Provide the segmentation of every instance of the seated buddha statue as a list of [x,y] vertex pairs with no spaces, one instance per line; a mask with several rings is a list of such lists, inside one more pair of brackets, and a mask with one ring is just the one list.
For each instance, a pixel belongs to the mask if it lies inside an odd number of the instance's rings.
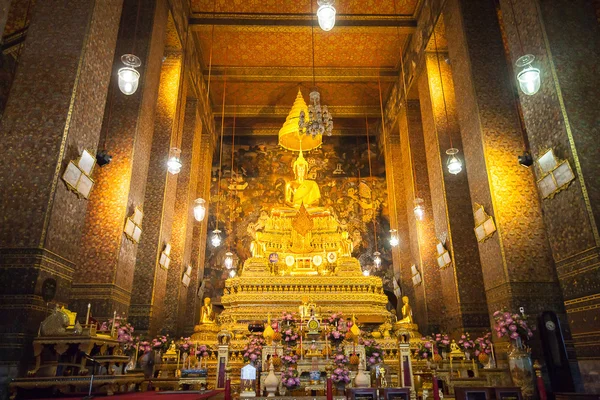
[[202,307],[201,306],[200,317],[200,324],[215,324],[215,315],[212,307],[211,300],[209,297],[205,297],[207,298],[204,298],[204,303]]
[[414,322],[413,318],[412,309],[410,305],[409,304],[409,299],[406,295],[402,297],[403,306],[401,310],[402,315],[402,319],[396,321],[400,324],[413,324]]
[[303,204],[307,207],[313,205],[317,205],[321,196],[319,188],[315,181],[304,179],[308,171],[308,163],[303,156],[302,151],[300,151],[299,156],[293,164],[293,169],[295,176],[295,180],[287,184],[285,192],[286,204],[295,208],[299,208]]

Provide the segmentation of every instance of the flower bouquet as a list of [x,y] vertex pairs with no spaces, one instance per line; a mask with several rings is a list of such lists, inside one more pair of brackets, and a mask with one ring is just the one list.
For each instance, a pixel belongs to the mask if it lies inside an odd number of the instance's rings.
[[251,361],[249,362],[255,363],[256,361],[261,359],[262,349],[265,344],[265,339],[260,336],[253,336],[243,350],[243,357],[246,362]]
[[363,340],[361,336],[360,344],[364,345],[365,351],[367,366],[371,367],[372,366],[381,363],[383,359],[384,352],[380,345],[374,340],[370,339],[364,339]]
[[298,356],[290,349],[285,349],[283,354],[281,358],[281,360],[283,364],[286,368],[291,366],[297,364]]
[[161,352],[167,351],[172,341],[169,337],[168,335],[162,335],[156,337],[152,339],[151,344],[153,350]]
[[422,337],[420,343],[419,341],[416,357],[416,359],[427,359],[432,358],[433,354],[433,347],[434,349],[433,340],[429,337]]
[[300,379],[297,370],[290,366],[291,367],[284,368],[281,374],[281,381],[282,385],[286,387],[289,390],[294,390],[300,386]]
[[450,351],[450,340],[449,335],[445,334],[438,333],[433,336],[434,342],[438,352],[443,356]]
[[475,350],[474,354],[483,365],[487,364],[492,353],[491,331],[482,337],[476,338],[474,342],[474,350]]
[[458,345],[462,352],[463,351],[467,360],[470,360],[471,354],[473,351],[475,346],[474,342],[470,339],[470,335],[467,333],[463,333],[458,341]]
[[511,339],[516,341],[518,339],[525,341],[533,336],[532,330],[528,326],[526,322],[520,314],[512,314],[504,309],[494,312],[493,316],[495,321],[495,328],[498,338],[506,337],[507,336]]
[[346,337],[346,333],[348,333],[348,325],[344,318],[342,313],[333,313],[327,320],[330,327],[329,340],[334,347],[338,347],[342,343]]
[[181,338],[179,342],[178,343],[178,349],[182,355],[185,354],[189,355],[193,345],[193,343],[189,337],[185,337],[187,338]]
[[344,385],[350,382],[350,372],[348,368],[349,361],[348,357],[341,353],[340,353],[335,356],[333,360],[335,367],[331,374],[331,378],[333,382],[339,385]]

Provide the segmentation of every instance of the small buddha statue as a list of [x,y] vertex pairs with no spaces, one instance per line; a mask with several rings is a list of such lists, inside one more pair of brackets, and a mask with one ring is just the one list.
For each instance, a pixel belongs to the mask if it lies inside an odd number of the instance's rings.
[[342,236],[340,244],[340,256],[345,257],[351,257],[351,255],[353,251],[353,242],[349,239],[349,235],[348,232],[344,231],[341,235]]
[[212,307],[211,300],[209,297],[205,297],[203,306],[201,307],[200,316],[200,324],[215,324],[215,315]]
[[309,303],[308,305],[309,300],[305,295],[302,299],[302,303],[299,307],[299,313],[301,318],[304,319],[310,317],[310,310]]
[[254,239],[251,243],[251,249],[252,257],[256,257],[260,258],[265,257],[266,250],[265,249],[265,244],[262,240],[262,232],[256,231]]
[[458,345],[455,341],[454,338],[451,342],[450,346],[451,354],[462,354]]
[[174,341],[173,340],[170,345],[166,353],[166,354],[170,355],[172,354],[176,354],[176,345]]
[[286,184],[285,195],[286,203],[293,207],[298,208],[303,204],[306,206],[317,205],[321,196],[319,188],[315,181],[305,179],[309,167],[308,162],[304,159],[302,151],[300,151],[299,156],[293,164],[293,171],[295,175],[295,180]]
[[402,314],[402,319],[398,320],[398,323],[403,324],[413,324],[414,322],[413,318],[412,309],[410,305],[409,304],[409,299],[406,295],[402,297],[403,306],[401,310]]

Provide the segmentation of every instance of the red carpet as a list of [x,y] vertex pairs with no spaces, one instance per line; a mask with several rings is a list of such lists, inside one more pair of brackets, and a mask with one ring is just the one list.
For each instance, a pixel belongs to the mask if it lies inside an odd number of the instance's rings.
[[[95,399],[118,400],[141,400],[145,399],[162,400],[201,400],[206,399],[220,395],[221,398],[224,392],[222,391],[213,390],[202,394],[198,393],[186,393],[185,391],[174,393],[176,392],[155,392],[151,391],[122,394],[116,394],[112,396],[100,396],[102,395],[95,396]],[[41,399],[44,400],[67,400],[80,399],[84,396],[80,396],[74,397],[75,396],[67,397],[47,399]]]

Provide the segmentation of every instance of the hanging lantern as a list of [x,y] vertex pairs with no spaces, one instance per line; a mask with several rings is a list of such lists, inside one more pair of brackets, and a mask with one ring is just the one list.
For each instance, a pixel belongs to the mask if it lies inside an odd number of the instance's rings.
[[390,229],[390,235],[389,242],[392,247],[396,247],[399,243],[399,239],[397,234],[397,230],[395,229]]
[[423,199],[419,198],[415,198],[414,201],[414,206],[415,204],[414,210],[414,214],[416,219],[420,221],[424,219],[425,212]]
[[213,229],[212,235],[210,240],[213,247],[219,247],[221,243],[221,232],[219,229],[215,229],[214,231]]
[[225,253],[224,265],[226,269],[230,270],[233,266],[233,261],[234,263],[233,257],[233,253],[232,253],[229,251]]
[[373,253],[373,261],[377,269],[378,268],[379,268],[381,264],[381,253],[377,251]]
[[366,269],[364,271],[363,269],[363,274],[364,276],[368,276],[370,275],[370,271]]
[[333,6],[335,0],[318,0],[319,7],[317,11],[317,14],[319,25],[323,31],[330,31],[334,27],[335,23],[336,10]]
[[194,217],[196,221],[201,222],[204,220],[206,213],[206,205],[205,207],[206,202],[203,198],[199,198],[194,201],[193,213],[194,211]]
[[458,155],[459,150],[455,148],[451,148],[447,150],[446,149],[446,154],[450,156],[449,157],[447,161],[447,166],[448,170],[451,174],[455,175],[461,172],[462,170],[462,162],[456,156],[457,153]]
[[236,271],[237,270],[234,269],[230,270],[229,275],[230,278],[232,278],[236,276]]
[[121,57],[121,61],[125,66],[118,70],[118,84],[119,88],[123,94],[127,95],[131,95],[135,93],[138,87],[140,74],[135,68],[140,67],[141,65],[141,60],[137,56],[130,54],[126,54]]
[[174,175],[177,174],[181,171],[182,165],[179,156],[181,152],[181,150],[176,147],[172,147],[174,148],[171,148],[171,155],[167,163],[168,168],[168,172]]
[[520,87],[523,93],[531,96],[536,94],[539,90],[541,85],[540,70],[531,65],[535,58],[532,54],[528,54],[520,57],[516,62],[516,66],[521,69],[517,74],[517,78]]

